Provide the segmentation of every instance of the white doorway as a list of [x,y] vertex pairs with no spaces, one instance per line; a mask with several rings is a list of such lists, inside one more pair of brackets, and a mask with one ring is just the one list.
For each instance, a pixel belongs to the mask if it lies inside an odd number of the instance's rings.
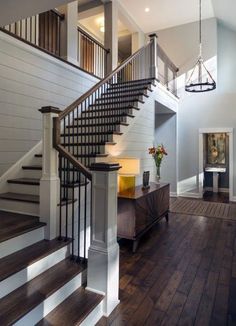
[[225,133],[229,135],[229,201],[233,201],[233,128],[203,128],[199,129],[199,172],[198,177],[199,191],[200,197],[204,197],[203,196],[204,187],[203,189],[204,174],[204,159],[203,155],[204,151],[204,135],[206,134],[221,133]]

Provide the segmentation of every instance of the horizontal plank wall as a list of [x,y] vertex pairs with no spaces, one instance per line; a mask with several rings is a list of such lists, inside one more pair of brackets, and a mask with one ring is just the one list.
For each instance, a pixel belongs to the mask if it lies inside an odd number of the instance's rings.
[[51,105],[63,109],[95,84],[98,80],[92,76],[23,43],[0,31],[0,176],[41,139],[41,115],[37,110],[43,106]]

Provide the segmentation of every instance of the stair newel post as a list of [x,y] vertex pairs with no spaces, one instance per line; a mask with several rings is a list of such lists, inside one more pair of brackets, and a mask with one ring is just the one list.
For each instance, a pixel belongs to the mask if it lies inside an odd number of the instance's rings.
[[43,107],[39,110],[43,115],[42,159],[42,176],[40,182],[40,220],[46,223],[45,234],[45,238],[50,240],[57,237],[57,227],[58,209],[60,186],[59,188],[60,182],[58,175],[58,154],[57,150],[53,147],[53,118],[58,116],[60,109],[53,107],[49,106],[47,107]]
[[151,46],[150,57],[150,77],[153,78],[158,79],[158,71],[157,54],[157,34],[151,34],[150,36],[149,34]]
[[92,174],[92,210],[91,233],[91,244],[88,251],[88,267],[87,288],[92,291],[103,294],[105,295],[103,309],[104,315],[108,316],[118,304],[119,300],[118,296],[119,292],[119,247],[117,241],[117,172],[120,168],[118,164],[100,163],[95,163],[91,166]]

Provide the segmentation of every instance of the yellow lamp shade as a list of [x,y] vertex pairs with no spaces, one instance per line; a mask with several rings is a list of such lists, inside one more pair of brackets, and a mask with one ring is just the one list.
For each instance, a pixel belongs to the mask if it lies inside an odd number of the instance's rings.
[[121,175],[136,175],[140,174],[140,160],[136,158],[114,158],[114,161],[118,163],[121,167],[118,173]]

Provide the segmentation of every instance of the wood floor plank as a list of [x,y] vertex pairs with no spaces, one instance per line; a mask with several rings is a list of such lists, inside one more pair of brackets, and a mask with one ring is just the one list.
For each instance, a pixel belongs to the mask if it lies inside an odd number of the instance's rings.
[[[102,326],[106,325],[113,326],[147,326],[196,325],[200,326],[208,325],[212,326],[223,325],[233,325],[236,314],[235,280],[236,270],[236,222],[210,217],[175,214],[171,213],[168,227],[163,223],[148,232],[137,253],[133,255],[127,242],[121,245],[121,268],[120,305],[114,310],[109,318],[103,318],[96,326]],[[201,205],[201,200],[196,200],[192,205]],[[216,210],[210,213],[218,214]],[[222,212],[222,205],[218,211]]]

